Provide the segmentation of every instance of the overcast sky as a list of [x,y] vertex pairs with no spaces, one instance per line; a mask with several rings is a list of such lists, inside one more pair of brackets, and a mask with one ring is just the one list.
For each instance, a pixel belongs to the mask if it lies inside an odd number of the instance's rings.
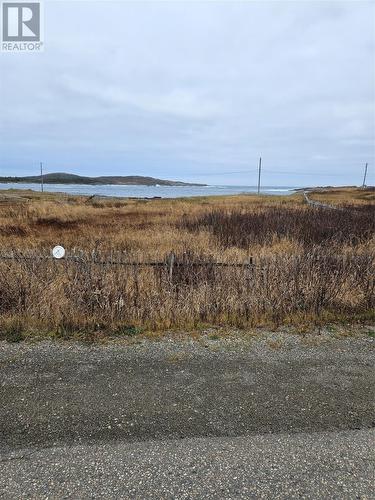
[[44,161],[46,172],[66,171],[86,175],[142,175],[215,184],[255,184],[258,158],[262,154],[265,185],[295,186],[299,185],[360,184],[365,163],[369,162],[369,183],[374,184],[375,94],[375,3],[362,1],[276,1],[270,2],[198,1],[136,2],[85,1],[45,1],[45,52],[35,54],[0,53],[0,175],[27,175],[37,173],[39,162]]

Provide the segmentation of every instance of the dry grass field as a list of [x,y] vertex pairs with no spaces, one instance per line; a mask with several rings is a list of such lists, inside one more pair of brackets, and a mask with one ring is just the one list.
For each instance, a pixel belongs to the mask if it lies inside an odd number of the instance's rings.
[[344,207],[348,205],[351,206],[355,205],[356,206],[360,205],[375,204],[375,188],[371,187],[364,189],[353,188],[337,187],[338,188],[317,189],[313,191],[313,200],[329,203],[338,206]]
[[[301,193],[286,197],[248,195],[167,200],[108,199],[22,191],[7,191],[0,194],[0,255],[15,259],[0,259],[0,337],[14,340],[37,335],[64,337],[95,338],[109,334],[132,335],[142,330],[195,329],[207,325],[228,325],[236,327],[294,325],[331,321],[374,321],[375,223],[375,202],[373,189],[333,189],[309,193],[311,199],[346,207],[342,210],[315,209],[307,206]],[[171,274],[169,266],[110,265],[107,261],[136,262],[163,262],[172,250],[176,255],[176,263]],[[58,263],[49,257],[52,246],[61,243],[67,250],[67,259]],[[215,262],[244,264],[236,267],[216,266]],[[253,265],[248,265],[251,256]]]

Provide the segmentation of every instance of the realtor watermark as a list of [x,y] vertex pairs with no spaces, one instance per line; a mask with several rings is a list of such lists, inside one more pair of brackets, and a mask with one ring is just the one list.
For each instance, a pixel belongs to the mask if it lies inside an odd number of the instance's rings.
[[44,15],[42,2],[17,1],[19,2],[4,1],[1,5],[1,52],[40,52],[44,50]]

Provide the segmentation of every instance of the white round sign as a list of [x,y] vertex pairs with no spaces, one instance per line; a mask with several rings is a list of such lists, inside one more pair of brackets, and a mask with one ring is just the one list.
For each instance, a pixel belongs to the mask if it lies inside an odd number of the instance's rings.
[[54,247],[52,251],[52,254],[55,259],[60,259],[64,258],[65,254],[65,250],[63,246],[58,245]]

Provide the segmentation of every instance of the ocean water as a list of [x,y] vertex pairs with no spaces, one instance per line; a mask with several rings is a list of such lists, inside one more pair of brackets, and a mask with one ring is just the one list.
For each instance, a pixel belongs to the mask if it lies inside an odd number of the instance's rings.
[[[91,185],[61,184],[45,184],[44,190],[50,192],[58,192],[70,194],[89,195],[96,195],[114,197],[126,197],[149,198],[157,197],[170,198],[221,195],[232,195],[244,193],[257,193],[257,186],[158,186],[130,185],[123,186],[115,185],[99,185],[95,186]],[[261,189],[261,194],[278,195],[287,195],[292,193],[295,188],[290,187],[266,186]],[[40,191],[40,184],[0,183],[0,189],[28,189]]]

